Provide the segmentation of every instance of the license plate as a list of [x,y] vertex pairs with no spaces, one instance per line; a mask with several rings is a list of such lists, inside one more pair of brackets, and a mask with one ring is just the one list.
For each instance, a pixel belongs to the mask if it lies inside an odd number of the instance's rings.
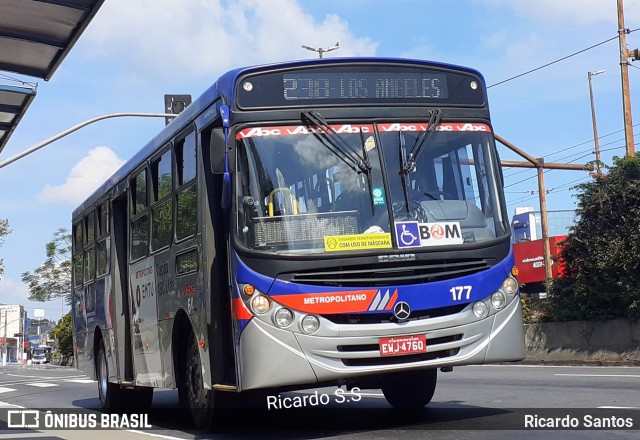
[[380,339],[380,356],[392,356],[422,353],[426,352],[426,335],[410,335],[408,336],[400,336]]

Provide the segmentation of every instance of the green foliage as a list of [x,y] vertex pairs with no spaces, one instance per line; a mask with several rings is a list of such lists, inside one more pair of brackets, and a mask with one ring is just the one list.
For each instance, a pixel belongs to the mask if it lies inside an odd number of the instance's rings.
[[529,324],[547,322],[550,320],[549,313],[549,298],[539,299],[532,298],[525,294],[521,294],[521,305],[523,313],[523,320],[525,324]]
[[69,312],[63,316],[56,327],[51,330],[51,333],[57,342],[57,351],[63,356],[73,356],[72,319],[71,312]]
[[[9,234],[11,231],[9,228],[9,224],[7,219],[0,219],[0,247],[3,245],[5,236]],[[4,270],[3,260],[1,257],[0,259],[0,281],[2,278],[2,274],[3,276]]]
[[581,191],[578,195],[578,221],[570,230],[559,256],[566,263],[564,276],[555,280],[551,289],[550,316],[557,321],[582,320],[603,320],[623,317],[636,319],[640,317],[640,230],[639,226],[640,212],[640,158],[615,158],[608,175],[594,175],[593,181],[577,186]]
[[29,286],[29,300],[34,301],[48,301],[57,298],[64,297],[68,305],[70,304],[71,296],[71,272],[72,268],[70,256],[71,252],[71,235],[68,229],[64,228],[60,228],[54,234],[53,240],[45,244],[46,256],[45,261],[37,268],[32,272],[24,272],[21,280]]

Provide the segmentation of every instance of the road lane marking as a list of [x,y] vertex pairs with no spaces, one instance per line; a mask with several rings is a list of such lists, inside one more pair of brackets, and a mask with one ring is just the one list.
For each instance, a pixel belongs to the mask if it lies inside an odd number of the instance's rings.
[[5,374],[8,376],[16,377],[24,379],[30,378],[39,379],[63,379],[76,378],[80,378],[87,377],[86,375],[82,375],[62,376],[39,376],[37,375],[33,376],[27,375],[9,374]]
[[0,401],[0,408],[17,408],[24,409],[24,407],[22,406],[9,403]]
[[55,387],[59,386],[59,384],[43,383],[26,383],[23,385],[38,387],[44,388],[51,387]]
[[[11,386],[27,384],[34,381],[32,380],[34,379],[25,379],[25,380],[9,382],[0,383],[0,385],[5,385],[3,386],[11,385]],[[66,378],[42,378],[40,379],[47,380],[50,382],[65,382],[70,380]]]
[[127,432],[144,435],[147,436],[151,437],[164,439],[169,440],[184,440],[184,439],[180,437],[176,437],[159,434],[156,434],[143,431],[133,430],[124,430]]
[[87,379],[66,379],[65,382],[77,383],[82,384],[95,383],[96,381],[97,380]]
[[620,374],[588,374],[568,373],[556,373],[558,374],[554,374],[554,376],[558,376],[579,377],[605,377],[626,378],[640,378],[640,375]]
[[0,387],[0,393],[13,392],[17,390],[15,389],[5,387]]
[[597,408],[602,409],[610,409],[629,410],[640,410],[640,407],[630,407],[612,406],[600,406]]

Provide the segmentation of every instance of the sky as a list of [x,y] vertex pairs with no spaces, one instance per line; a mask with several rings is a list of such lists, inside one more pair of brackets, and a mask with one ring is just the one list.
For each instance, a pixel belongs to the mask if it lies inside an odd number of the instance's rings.
[[[49,82],[0,71],[0,84],[19,85],[7,77],[38,83],[37,96],[0,155],[0,162],[89,118],[113,112],[163,112],[164,94],[191,94],[195,99],[224,72],[235,67],[318,57],[301,45],[327,49],[339,41],[340,49],[324,54],[328,57],[379,56],[423,59],[472,67],[482,73],[486,80],[494,132],[533,156],[552,162],[584,164],[595,159],[587,71],[606,70],[591,79],[603,162],[612,166],[614,156],[624,157],[624,130],[617,20],[616,0],[452,0],[107,0]],[[165,126],[162,119],[118,118],[92,124],[0,170],[0,219],[8,218],[11,230],[0,250],[6,271],[0,283],[0,303],[23,304],[31,317],[35,308],[44,308],[46,317],[57,321],[69,308],[59,300],[43,303],[28,302],[28,287],[21,282],[21,273],[35,270],[45,259],[45,244],[61,226],[70,228],[72,210],[110,175]],[[561,235],[571,223],[577,199],[574,185],[590,180],[588,171],[549,171],[545,173],[551,235]],[[517,206],[539,208],[535,170],[504,168],[505,188],[509,217]],[[640,150],[640,60],[628,68],[636,147]],[[624,0],[625,28],[640,29],[640,0]],[[609,42],[512,80],[504,81],[613,38]],[[640,47],[640,30],[626,35],[629,50]],[[499,144],[502,160],[523,160]]]

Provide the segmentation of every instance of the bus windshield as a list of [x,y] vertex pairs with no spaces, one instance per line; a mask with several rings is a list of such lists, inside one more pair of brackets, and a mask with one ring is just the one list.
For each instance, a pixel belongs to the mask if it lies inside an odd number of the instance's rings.
[[[237,232],[240,243],[248,249],[277,253],[297,253],[370,250],[389,248],[426,248],[443,245],[458,245],[492,240],[507,233],[496,175],[498,165],[490,128],[483,124],[442,123],[427,140],[411,169],[401,172],[413,148],[419,143],[427,127],[426,123],[385,123],[357,125],[332,125],[332,133],[318,133],[322,129],[303,126],[279,126],[246,128],[237,133]],[[364,172],[349,161],[346,153],[358,158],[366,157],[371,167],[370,173]],[[327,141],[326,136],[339,136],[346,146],[337,150],[337,142]]]

